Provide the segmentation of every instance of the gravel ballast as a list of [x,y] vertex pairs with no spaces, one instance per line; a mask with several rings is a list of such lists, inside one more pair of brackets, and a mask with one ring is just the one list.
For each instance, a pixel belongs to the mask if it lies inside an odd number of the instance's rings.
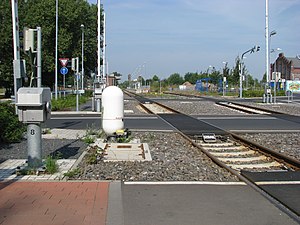
[[102,180],[114,180],[135,181],[217,181],[239,181],[236,177],[232,175],[226,170],[218,166],[214,163],[210,159],[177,133],[133,132],[132,137],[135,138],[139,138],[141,142],[148,143],[153,161],[135,162],[105,162],[101,160],[96,164],[89,165],[84,159],[79,165],[81,169],[82,173],[73,178],[75,179]]
[[240,134],[240,136],[244,137],[244,138],[259,144],[270,149],[278,152],[282,154],[290,156],[297,159],[298,160],[300,160],[300,133],[258,133],[254,134],[253,133],[249,134]]
[[238,111],[229,109],[225,107],[218,105],[211,101],[205,101],[201,100],[197,101],[189,101],[187,98],[186,100],[178,101],[171,101],[173,100],[161,102],[163,104],[180,112],[189,115],[246,115],[242,112]]

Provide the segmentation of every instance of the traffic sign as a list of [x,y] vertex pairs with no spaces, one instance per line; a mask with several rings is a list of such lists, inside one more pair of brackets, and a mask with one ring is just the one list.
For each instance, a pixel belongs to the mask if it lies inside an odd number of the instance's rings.
[[62,67],[60,70],[60,72],[62,75],[66,75],[68,73],[68,69],[66,67]]
[[62,67],[66,67],[68,63],[69,58],[59,58],[59,62],[60,61]]

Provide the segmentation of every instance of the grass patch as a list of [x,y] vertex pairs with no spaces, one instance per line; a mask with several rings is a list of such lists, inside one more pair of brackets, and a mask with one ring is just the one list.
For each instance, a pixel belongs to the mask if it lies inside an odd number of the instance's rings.
[[102,129],[97,129],[94,124],[90,127],[87,127],[85,136],[81,138],[81,139],[84,143],[89,144],[95,143],[96,138],[104,138],[105,136],[105,134]]
[[[57,99],[52,99],[51,103],[52,105],[52,111],[69,111],[76,107],[76,95],[72,94],[73,95],[68,95],[64,98],[59,98],[56,100]],[[81,95],[83,96],[79,96],[79,104],[83,104],[87,102],[89,99],[90,98],[86,95]]]
[[58,172],[59,166],[58,168],[57,159],[52,157],[53,156],[48,156],[45,161],[46,172],[52,174],[53,174],[57,172]]
[[95,143],[95,137],[93,136],[88,135],[86,136],[85,136],[81,139],[84,143],[89,144]]
[[102,158],[103,160],[104,154],[104,150],[101,148],[97,146],[94,146],[90,148],[87,153],[86,158],[86,163],[89,164],[97,164]]
[[64,176],[69,178],[73,178],[80,174],[81,172],[82,171],[78,168],[76,168],[74,169],[69,171],[65,173],[64,172]]

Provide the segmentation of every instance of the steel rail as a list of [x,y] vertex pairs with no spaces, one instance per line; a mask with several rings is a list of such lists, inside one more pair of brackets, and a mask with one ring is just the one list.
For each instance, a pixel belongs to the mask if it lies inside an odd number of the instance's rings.
[[[260,107],[251,106],[234,101],[228,101],[217,99],[212,97],[204,96],[199,96],[190,94],[176,93],[168,92],[164,92],[164,93],[172,95],[182,96],[187,97],[192,97],[206,99],[210,100],[214,102],[219,105],[221,105],[225,107],[231,108],[233,108],[228,105],[224,105],[219,103],[222,102],[226,102],[240,106],[247,108],[264,112],[272,114],[287,115],[287,114],[280,112],[274,111],[274,110],[259,108]],[[245,109],[234,109],[236,110],[244,112],[252,113],[253,114],[258,114],[253,112],[248,111]]]
[[300,161],[296,159],[286,155],[282,154],[271,149],[263,146],[259,144],[252,141],[246,139],[234,133],[230,133],[231,136],[236,139],[240,140],[241,142],[256,148],[256,150],[257,150],[265,154],[266,153],[270,155],[279,161],[283,161],[293,168],[297,170],[299,170],[300,168]]
[[[287,164],[294,169],[300,169],[300,161],[288,156],[275,151],[271,149],[258,144],[258,143],[253,142],[246,139],[234,133],[218,128],[219,129],[223,131],[224,131],[225,135],[230,135],[233,139],[238,140],[244,145],[250,146],[261,152],[262,154],[266,154],[271,157],[277,161]],[[192,118],[194,118],[190,116],[173,109],[161,103],[155,102],[157,101],[152,100],[142,97],[144,100],[158,105],[167,109],[168,110],[180,115],[181,114]],[[206,154],[210,157],[216,159],[214,160],[219,161],[222,165],[226,165],[226,164],[217,159],[217,158],[207,151],[205,150],[201,147]],[[137,96],[141,99],[141,96],[134,94],[131,93],[133,97]],[[151,113],[151,114],[155,114],[152,112],[147,108]],[[176,128],[177,130],[183,134],[180,130]],[[215,128],[217,128],[211,125],[210,125],[211,127]],[[159,114],[157,114],[160,118]]]
[[205,154],[214,162],[221,167],[225,169],[234,175],[238,177],[239,180],[244,182],[272,203],[281,210],[288,215],[297,222],[300,223],[300,216],[298,215],[292,210],[286,206],[281,202],[277,199],[272,196],[261,188],[254,182],[244,176],[237,171],[231,168],[221,161],[216,157],[196,143],[190,138],[186,135],[180,131],[178,131],[178,132],[181,136],[187,140],[195,147],[199,149]]
[[[219,166],[225,169],[235,176],[240,180],[244,182],[267,199],[282,211],[288,215],[297,222],[300,223],[300,215],[299,215],[291,209],[289,208],[277,199],[261,188],[253,181],[244,176],[238,171],[233,169],[220,160],[215,156],[194,141],[187,135],[175,127],[173,126],[181,136],[191,143],[195,147],[205,154],[215,163]],[[225,133],[235,139],[239,140],[243,144],[249,145],[257,150],[258,150],[264,154],[270,155],[278,161],[283,162],[287,164],[292,166],[293,168],[300,169],[300,161],[295,159],[279,153],[258,144],[245,139],[235,134],[224,130]],[[162,107],[164,107],[169,110],[175,111],[169,107],[157,102],[150,100],[152,104],[153,103],[159,104]],[[175,110],[177,112],[175,113],[184,114],[179,112]],[[159,114],[157,114],[160,118]]]

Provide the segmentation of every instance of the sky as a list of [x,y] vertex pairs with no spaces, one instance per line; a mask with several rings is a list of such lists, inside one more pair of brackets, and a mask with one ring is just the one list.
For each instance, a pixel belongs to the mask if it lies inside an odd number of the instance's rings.
[[[140,75],[147,79],[156,75],[160,78],[166,78],[175,73],[179,73],[182,77],[188,72],[204,72],[213,66],[217,71],[224,67],[223,62],[227,62],[230,69],[234,66],[236,57],[241,55],[256,45],[260,45],[260,51],[252,54],[246,54],[244,62],[249,73],[255,78],[261,80],[266,70],[265,23],[265,0],[152,0],[101,0],[106,14],[106,34],[108,70],[112,72],[116,71],[122,74],[122,80],[126,80],[128,74],[132,74],[133,79]],[[277,33],[271,37],[270,48],[275,49],[280,48],[286,57],[295,57],[300,54],[300,0],[269,0],[269,30]],[[280,51],[270,54],[270,61],[273,63]],[[92,4],[97,4],[97,0],[87,0]]]

